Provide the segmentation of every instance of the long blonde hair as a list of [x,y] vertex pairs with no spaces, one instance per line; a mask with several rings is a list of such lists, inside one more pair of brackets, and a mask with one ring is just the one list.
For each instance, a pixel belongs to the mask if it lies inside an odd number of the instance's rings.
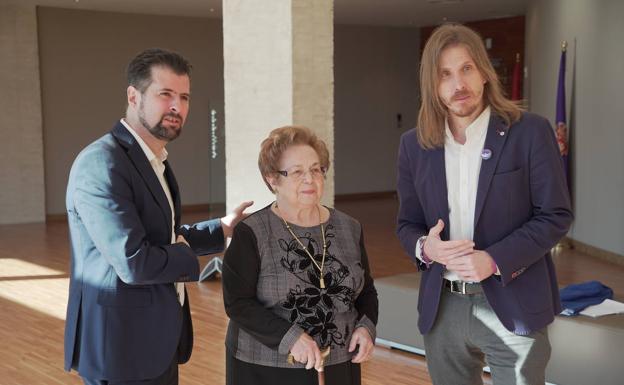
[[421,104],[418,117],[417,131],[418,139],[422,147],[428,149],[438,148],[444,146],[444,138],[445,122],[448,112],[438,93],[439,77],[439,61],[442,51],[449,46],[462,45],[467,49],[479,71],[486,81],[483,96],[485,105],[490,106],[492,113],[500,116],[508,126],[520,119],[522,110],[516,103],[505,97],[497,75],[489,59],[481,37],[474,30],[459,24],[444,24],[436,29],[426,43],[421,59],[420,72]]

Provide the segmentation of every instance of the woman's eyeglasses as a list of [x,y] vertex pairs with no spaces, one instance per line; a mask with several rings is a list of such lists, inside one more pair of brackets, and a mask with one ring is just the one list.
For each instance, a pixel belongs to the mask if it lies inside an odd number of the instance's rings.
[[285,177],[290,178],[294,180],[302,180],[308,172],[313,179],[317,179],[324,178],[327,172],[327,168],[319,166],[315,166],[306,171],[302,168],[294,168],[287,170],[279,170],[276,172]]

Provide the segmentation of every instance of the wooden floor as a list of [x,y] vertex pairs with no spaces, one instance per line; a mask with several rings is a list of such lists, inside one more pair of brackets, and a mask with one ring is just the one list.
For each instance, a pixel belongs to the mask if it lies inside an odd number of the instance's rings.
[[[63,334],[68,285],[69,254],[67,224],[62,222],[53,223],[0,226],[0,385],[69,384],[82,384],[75,373],[70,374],[63,371]],[[195,330],[195,348],[190,363],[181,367],[181,384],[224,384],[224,337],[227,321],[223,308],[220,281],[186,285],[189,291]],[[403,252],[394,234],[394,220],[398,205],[394,199],[375,199],[344,202],[337,202],[337,207],[360,220],[364,227],[366,243],[374,278],[415,270]],[[430,384],[424,359],[413,354],[377,347],[373,359],[363,365],[363,383],[369,385]],[[624,300],[623,266],[592,258],[571,250],[559,250],[555,257],[560,283],[564,285],[596,278],[614,289],[617,299]],[[210,213],[195,213],[184,218],[189,222],[204,218]],[[208,263],[208,257],[201,257],[201,264]]]

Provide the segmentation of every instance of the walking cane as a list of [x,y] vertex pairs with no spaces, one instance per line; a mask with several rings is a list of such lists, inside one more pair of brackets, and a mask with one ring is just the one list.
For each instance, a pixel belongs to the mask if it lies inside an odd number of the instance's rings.
[[[318,370],[318,381],[319,385],[325,385],[324,370],[324,363],[327,357],[329,356],[330,352],[330,346],[327,346],[327,347],[321,350],[321,359],[320,370]],[[292,365],[294,365],[295,361],[293,356],[289,353],[287,358],[287,362]]]
[[327,357],[329,356],[330,352],[330,346],[328,346],[322,350],[321,351],[321,361],[320,370],[316,373],[318,373],[318,384],[321,385],[325,385],[324,368],[324,363]]

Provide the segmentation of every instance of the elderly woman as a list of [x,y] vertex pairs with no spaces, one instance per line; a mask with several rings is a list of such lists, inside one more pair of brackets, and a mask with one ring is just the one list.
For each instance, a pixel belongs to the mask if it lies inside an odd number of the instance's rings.
[[320,204],[330,158],[326,145],[307,128],[288,126],[273,130],[262,143],[258,162],[261,174],[268,187],[276,196],[273,203],[251,215],[236,226],[230,246],[225,254],[222,279],[225,309],[230,319],[226,340],[226,384],[311,384],[361,384],[360,364],[372,355],[378,311],[377,294],[371,276],[360,223],[344,213]]

